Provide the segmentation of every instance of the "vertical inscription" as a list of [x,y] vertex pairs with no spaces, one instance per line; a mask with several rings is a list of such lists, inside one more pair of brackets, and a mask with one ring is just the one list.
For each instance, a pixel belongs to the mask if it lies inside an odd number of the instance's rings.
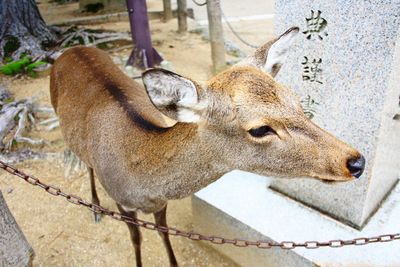
[[322,68],[321,70],[322,58],[316,59],[315,58],[311,60],[308,57],[304,56],[304,60],[301,64],[303,65],[303,81],[315,82],[321,84],[322,84],[321,77],[322,79]]
[[314,38],[318,38],[322,41],[324,37],[328,36],[328,32],[325,32],[325,28],[327,27],[327,20],[321,17],[321,11],[319,10],[316,12],[313,11],[315,10],[311,10],[311,16],[307,18],[306,19],[306,30],[302,33],[305,34],[307,39],[310,40]]
[[[322,11],[318,10],[317,11],[311,10],[311,15],[305,18],[306,25],[304,31],[302,31],[307,41],[323,41],[328,35],[327,29],[328,21],[321,16]],[[319,85],[323,84],[323,67],[322,69],[323,59],[316,55],[305,55],[301,63],[302,69],[302,81],[311,84]],[[310,119],[314,118],[319,104],[309,93],[306,97],[301,100],[303,107],[305,115]]]
[[317,110],[317,106],[320,104],[313,99],[312,99],[310,95],[307,95],[303,100],[302,98],[301,103],[303,107],[304,113],[309,119],[312,119],[314,116]]

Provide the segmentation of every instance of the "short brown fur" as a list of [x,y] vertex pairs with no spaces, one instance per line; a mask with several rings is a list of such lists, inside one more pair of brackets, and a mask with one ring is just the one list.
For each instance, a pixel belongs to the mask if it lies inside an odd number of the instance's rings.
[[[143,87],[126,76],[116,67],[106,53],[98,49],[81,47],[69,49],[54,64],[51,75],[51,101],[59,117],[63,135],[67,144],[94,172],[107,192],[118,204],[120,209],[135,217],[135,210],[156,214],[157,221],[164,223],[167,200],[183,198],[201,189],[233,169],[240,169],[260,174],[281,177],[314,177],[322,180],[345,181],[354,179],[345,165],[350,158],[360,157],[359,152],[326,132],[305,117],[297,97],[292,91],[277,83],[271,75],[255,67],[266,62],[264,58],[273,43],[268,43],[257,51],[252,61],[262,63],[236,66],[212,78],[204,88],[194,83],[200,100],[207,104],[198,123],[185,123],[177,122],[165,116],[153,104]],[[250,130],[265,125],[270,126],[276,133],[257,139],[249,134]],[[140,266],[140,233],[130,225],[131,234],[137,253],[137,265]],[[167,237],[163,236],[170,258],[171,265],[176,266],[176,261]]]

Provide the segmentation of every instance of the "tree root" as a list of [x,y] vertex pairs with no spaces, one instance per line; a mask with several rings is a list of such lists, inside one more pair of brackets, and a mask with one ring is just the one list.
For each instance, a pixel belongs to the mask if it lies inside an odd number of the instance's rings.
[[29,149],[20,149],[22,150],[5,153],[0,154],[0,160],[10,164],[18,163],[22,161],[29,160],[34,160],[41,159],[45,158],[47,153],[44,153],[33,151]]
[[[35,113],[43,113],[52,116],[56,115],[52,109],[45,107],[36,107],[33,102],[33,99],[26,99],[24,100],[10,102],[6,104],[0,100],[0,150],[4,149],[9,150],[13,146],[14,142],[19,143],[27,143],[34,146],[42,145],[46,142],[41,139],[34,139],[24,136],[29,126],[33,126],[37,124]],[[54,129],[58,126],[58,119],[55,117],[41,121],[40,125],[47,125],[46,130],[50,131]],[[5,139],[9,139],[4,143]]]
[[[11,148],[12,142],[14,140],[18,143],[27,143],[31,145],[38,146],[36,145],[41,145],[45,142],[41,139],[36,140],[26,137],[22,136],[26,129],[26,124],[28,120],[28,112],[31,112],[31,103],[27,101],[25,105],[19,113],[18,116],[18,126],[13,138],[10,144],[9,143],[9,148]],[[32,120],[31,123],[35,123]],[[34,116],[30,114],[32,117]]]
[[72,27],[67,29],[60,40],[59,43],[62,48],[76,45],[95,46],[101,44],[106,43],[123,40],[129,42],[132,40],[128,33],[110,32],[105,32],[98,30],[92,30],[81,28]]
[[[16,123],[14,119],[19,113],[22,109],[22,107],[14,106],[5,107],[5,109],[3,105],[3,107],[0,114],[0,140],[3,140],[6,136],[16,125]],[[0,148],[4,147],[4,143],[0,142]]]
[[63,153],[43,152],[34,151],[28,148],[26,148],[16,151],[8,152],[0,154],[0,160],[4,162],[9,164],[13,164],[21,162],[27,160],[47,160],[54,161],[58,165],[64,165],[64,177],[68,178],[75,174],[81,174],[86,173],[87,169],[86,165],[71,151],[67,149]]
[[58,128],[60,124],[59,125],[59,121],[57,117],[53,117],[39,123],[41,125],[46,125],[48,126],[44,129],[48,132],[49,132],[55,129],[56,128]]

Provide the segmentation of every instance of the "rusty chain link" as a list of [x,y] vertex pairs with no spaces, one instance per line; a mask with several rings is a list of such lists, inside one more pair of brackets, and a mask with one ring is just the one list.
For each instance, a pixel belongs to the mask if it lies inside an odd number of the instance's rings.
[[19,170],[1,161],[0,162],[0,168],[11,174],[19,177],[32,185],[37,186],[43,189],[48,193],[54,196],[61,196],[73,204],[83,206],[96,213],[108,216],[116,220],[131,224],[151,230],[166,233],[170,235],[184,237],[196,241],[202,240],[217,244],[231,244],[238,247],[256,247],[262,249],[269,249],[274,247],[288,250],[300,247],[308,249],[315,249],[325,247],[335,248],[352,245],[364,245],[381,242],[388,242],[396,240],[400,240],[400,233],[380,235],[373,237],[364,237],[346,240],[332,240],[323,242],[317,241],[307,241],[300,243],[289,241],[276,242],[264,241],[253,241],[238,239],[232,239],[216,236],[210,236],[192,232],[183,231],[175,228],[160,226],[150,222],[126,216],[118,212],[109,210],[101,206],[86,201],[80,197],[72,194],[68,194],[53,186],[45,184],[38,179]]

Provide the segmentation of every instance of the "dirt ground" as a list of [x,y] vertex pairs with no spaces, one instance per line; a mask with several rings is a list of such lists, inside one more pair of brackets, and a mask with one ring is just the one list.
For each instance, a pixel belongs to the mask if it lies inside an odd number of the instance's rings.
[[[50,196],[38,188],[34,188],[28,184],[0,171],[0,186],[8,205],[35,252],[33,266],[133,266],[135,259],[126,224],[104,217],[100,223],[94,223],[93,214],[86,209],[70,204],[63,199]],[[192,33],[176,34],[177,23],[175,19],[166,24],[154,19],[151,23],[152,38],[156,48],[171,63],[174,70],[201,83],[211,77],[210,45],[200,35]],[[64,166],[60,158],[48,158],[44,160],[31,160],[16,164],[20,169],[39,178],[43,181],[59,187],[66,191],[90,200],[90,185],[86,172],[75,173],[67,178],[63,178]],[[177,237],[171,237],[172,243],[180,266],[237,266],[232,262],[214,251],[196,242]],[[1,77],[1,82],[13,95],[14,99],[23,99],[33,96],[41,106],[50,106],[49,89],[49,76],[34,79],[25,77],[16,79]],[[168,266],[167,256],[161,241],[156,232],[142,230],[143,236],[142,254],[144,266]],[[177,201],[171,201],[168,210],[168,224],[184,230],[192,230],[192,214],[190,198]],[[61,154],[66,149],[59,128],[47,133],[41,126],[35,126],[27,135],[32,138],[43,138],[47,144],[32,149],[37,151]],[[56,6],[44,2],[40,6],[43,17],[48,21],[53,21],[57,18],[66,19],[79,15],[74,5],[66,5],[63,10]],[[98,28],[129,32],[129,22],[116,22],[87,26],[91,28]],[[116,211],[116,206],[98,183],[101,204]],[[129,56],[130,48],[110,54],[113,58],[125,58]],[[153,221],[152,216],[140,214],[140,218]],[[244,23],[244,32],[248,26]],[[257,36],[253,41],[259,41]]]
[[[0,182],[0,186],[9,207],[25,235],[35,252],[33,266],[134,266],[135,258],[127,228],[124,223],[103,217],[100,223],[95,223],[91,212],[83,208],[70,204],[61,198],[52,197],[41,190],[2,172]],[[90,199],[90,186],[89,181],[85,173],[66,178],[63,177],[63,165],[50,161],[27,161],[16,166],[48,183],[58,186],[68,192]],[[222,257],[211,249],[192,241],[177,237],[170,237],[180,266],[235,266],[232,262]],[[157,233],[142,229],[143,237],[142,254],[144,266],[168,266],[168,259],[160,238]],[[171,201],[169,205],[168,221],[171,226],[175,226],[181,229],[192,229],[191,207],[190,198],[177,201]],[[102,205],[109,209],[116,210],[115,204],[106,194],[102,188],[98,186],[99,195]],[[153,221],[152,216],[140,214],[140,218]]]

